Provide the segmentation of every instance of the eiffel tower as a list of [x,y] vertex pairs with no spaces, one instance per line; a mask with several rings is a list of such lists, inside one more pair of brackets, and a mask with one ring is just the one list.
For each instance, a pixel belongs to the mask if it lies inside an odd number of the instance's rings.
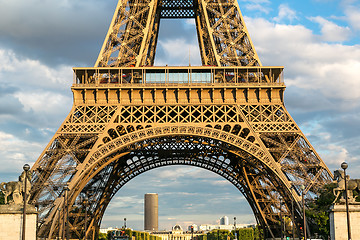
[[[116,192],[129,181],[142,173],[155,168],[172,165],[187,165],[207,169],[223,177],[236,186],[247,200],[259,225],[263,228],[265,237],[280,237],[280,216],[290,218],[297,233],[301,236],[302,214],[301,196],[303,192],[307,198],[314,198],[322,185],[331,181],[331,173],[285,108],[284,93],[283,67],[262,66],[251,40],[237,2],[233,0],[119,0],[108,32],[94,67],[84,68],[74,68],[74,81],[72,87],[74,102],[71,111],[32,168],[33,174],[31,200],[39,209],[38,237],[49,239],[64,237],[65,228],[71,238],[96,238],[106,208]],[[202,66],[153,67],[160,23],[163,18],[191,18],[195,19]],[[67,217],[69,222],[63,223]]]

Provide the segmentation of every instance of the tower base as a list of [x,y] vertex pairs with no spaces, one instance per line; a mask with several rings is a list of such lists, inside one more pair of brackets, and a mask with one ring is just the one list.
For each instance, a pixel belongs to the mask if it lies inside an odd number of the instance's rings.
[[[0,205],[0,240],[22,240],[23,213],[23,205]],[[35,207],[31,205],[27,205],[26,223],[26,227],[25,240],[36,240],[36,233],[37,213]]]
[[[330,232],[331,240],[347,240],[348,238],[347,219],[346,208],[345,204],[335,204],[331,206],[330,219]],[[349,203],[350,224],[352,240],[360,240],[360,203]]]

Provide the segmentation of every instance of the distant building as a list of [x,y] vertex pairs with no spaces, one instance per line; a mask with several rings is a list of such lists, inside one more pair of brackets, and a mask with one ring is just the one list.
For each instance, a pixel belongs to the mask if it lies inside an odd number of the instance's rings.
[[114,228],[110,227],[105,229],[104,228],[100,228],[100,233],[102,233],[106,234],[110,231],[114,231],[118,230],[118,228]]
[[229,225],[229,218],[226,216],[222,216],[224,217],[220,218],[220,225]]
[[154,193],[146,193],[144,197],[144,230],[147,231],[157,231],[158,229],[158,194]]
[[199,231],[199,226],[195,224],[191,224],[193,225],[188,226],[188,231],[191,232],[191,227],[193,227],[193,230],[194,232]]
[[158,236],[162,238],[162,240],[191,240],[193,235],[194,237],[198,235],[202,235],[204,233],[193,230],[195,231],[194,232],[192,235],[191,230],[191,226],[188,227],[190,227],[190,231],[184,232],[180,225],[178,225],[178,224],[174,226],[171,231],[154,231],[150,234],[157,236]]
[[[203,224],[199,226],[198,227],[198,231],[202,231],[206,232],[214,230],[227,230],[231,231],[234,230],[234,226],[233,224],[225,225],[219,225],[207,224]],[[236,224],[236,228],[241,228],[252,227],[256,224]]]

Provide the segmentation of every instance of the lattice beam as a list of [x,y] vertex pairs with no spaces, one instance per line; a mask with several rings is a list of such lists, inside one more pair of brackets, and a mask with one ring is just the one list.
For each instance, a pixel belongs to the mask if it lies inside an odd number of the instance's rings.
[[214,1],[210,0],[179,0],[175,1],[159,0],[120,0],[115,11],[113,19],[101,50],[94,67],[119,67],[153,65],[160,23],[161,18],[195,18],[200,48],[200,53],[203,65],[226,66],[260,66],[261,63],[253,46],[238,5],[237,1],[231,0]]
[[[294,225],[299,227],[301,222],[300,185],[306,185],[306,197],[310,199],[315,196],[322,185],[332,181],[330,172],[285,108],[283,95],[285,88],[282,76],[283,67],[262,67],[247,30],[237,2],[233,0],[119,0],[108,32],[94,68],[74,68],[74,105],[72,110],[32,168],[34,177],[31,192],[31,201],[39,207],[38,237],[53,239],[63,230],[59,220],[65,216],[59,209],[64,209],[65,200],[70,203],[70,232],[72,238],[96,237],[105,209],[118,190],[131,179],[150,169],[170,165],[189,165],[204,168],[220,175],[236,186],[248,201],[259,224],[263,227],[266,237],[275,237],[279,235],[280,210],[284,216],[290,216],[290,205],[295,205]],[[192,67],[153,67],[161,18],[195,18],[202,64],[212,66]],[[64,187],[67,183],[71,189],[66,200],[64,196]],[[84,196],[89,197],[89,205],[84,204]],[[284,205],[280,206],[280,196],[284,201]],[[85,224],[89,227],[85,233]]]

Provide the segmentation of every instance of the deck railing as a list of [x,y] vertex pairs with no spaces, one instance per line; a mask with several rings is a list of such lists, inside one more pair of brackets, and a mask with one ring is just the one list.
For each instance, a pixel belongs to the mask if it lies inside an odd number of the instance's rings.
[[108,68],[73,68],[74,72],[74,86],[87,85],[100,86],[110,84],[115,85],[122,84],[161,85],[184,84],[192,85],[203,84],[240,84],[244,83],[265,84],[283,84],[283,67],[215,67],[211,66],[191,67],[167,67],[146,67]]

